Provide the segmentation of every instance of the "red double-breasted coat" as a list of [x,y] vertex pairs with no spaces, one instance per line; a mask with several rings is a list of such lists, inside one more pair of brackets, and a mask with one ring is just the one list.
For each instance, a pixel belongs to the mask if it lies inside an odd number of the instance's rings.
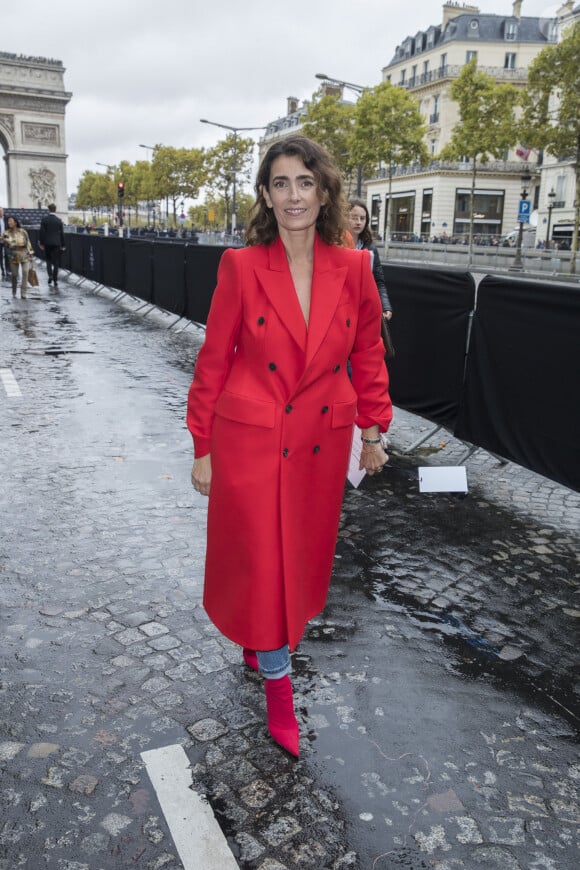
[[[381,431],[387,430],[392,414],[380,327],[381,307],[367,252],[326,245],[317,236],[315,241],[310,314],[307,328],[297,297],[282,242],[223,252],[204,342],[198,356],[188,399],[188,426],[193,436],[196,457],[211,453],[212,473],[208,512],[204,605],[210,618],[224,635],[243,646],[263,650],[297,645],[309,620],[324,608],[329,585],[354,422],[363,428],[377,423]],[[345,366],[351,358],[352,382]]]

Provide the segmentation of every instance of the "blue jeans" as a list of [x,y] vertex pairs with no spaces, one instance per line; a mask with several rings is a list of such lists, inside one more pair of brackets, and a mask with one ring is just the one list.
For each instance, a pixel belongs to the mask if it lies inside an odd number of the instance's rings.
[[291,665],[288,644],[279,649],[267,651],[256,651],[260,672],[266,679],[280,679],[287,675],[291,672]]

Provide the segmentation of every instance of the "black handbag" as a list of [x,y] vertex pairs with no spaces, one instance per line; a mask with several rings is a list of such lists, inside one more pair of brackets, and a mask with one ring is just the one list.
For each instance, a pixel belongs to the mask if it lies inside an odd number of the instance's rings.
[[395,355],[395,350],[388,325],[386,319],[381,315],[381,336],[383,341],[385,353],[384,356],[385,360],[393,359]]

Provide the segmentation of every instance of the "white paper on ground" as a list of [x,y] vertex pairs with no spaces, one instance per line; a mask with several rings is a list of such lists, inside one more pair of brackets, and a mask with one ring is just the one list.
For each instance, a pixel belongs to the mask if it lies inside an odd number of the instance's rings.
[[359,465],[362,447],[361,434],[360,428],[355,425],[353,428],[353,434],[350,458],[347,474],[347,479],[356,489],[366,474],[365,470],[359,470]]
[[468,492],[465,466],[436,466],[434,467],[419,467],[418,471],[419,487],[420,492]]

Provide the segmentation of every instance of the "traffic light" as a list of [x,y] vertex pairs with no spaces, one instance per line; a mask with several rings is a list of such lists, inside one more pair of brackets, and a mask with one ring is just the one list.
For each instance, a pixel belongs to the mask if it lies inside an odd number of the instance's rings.
[[117,186],[118,192],[118,197],[121,198],[124,196],[125,189],[125,185],[124,182],[118,182]]

